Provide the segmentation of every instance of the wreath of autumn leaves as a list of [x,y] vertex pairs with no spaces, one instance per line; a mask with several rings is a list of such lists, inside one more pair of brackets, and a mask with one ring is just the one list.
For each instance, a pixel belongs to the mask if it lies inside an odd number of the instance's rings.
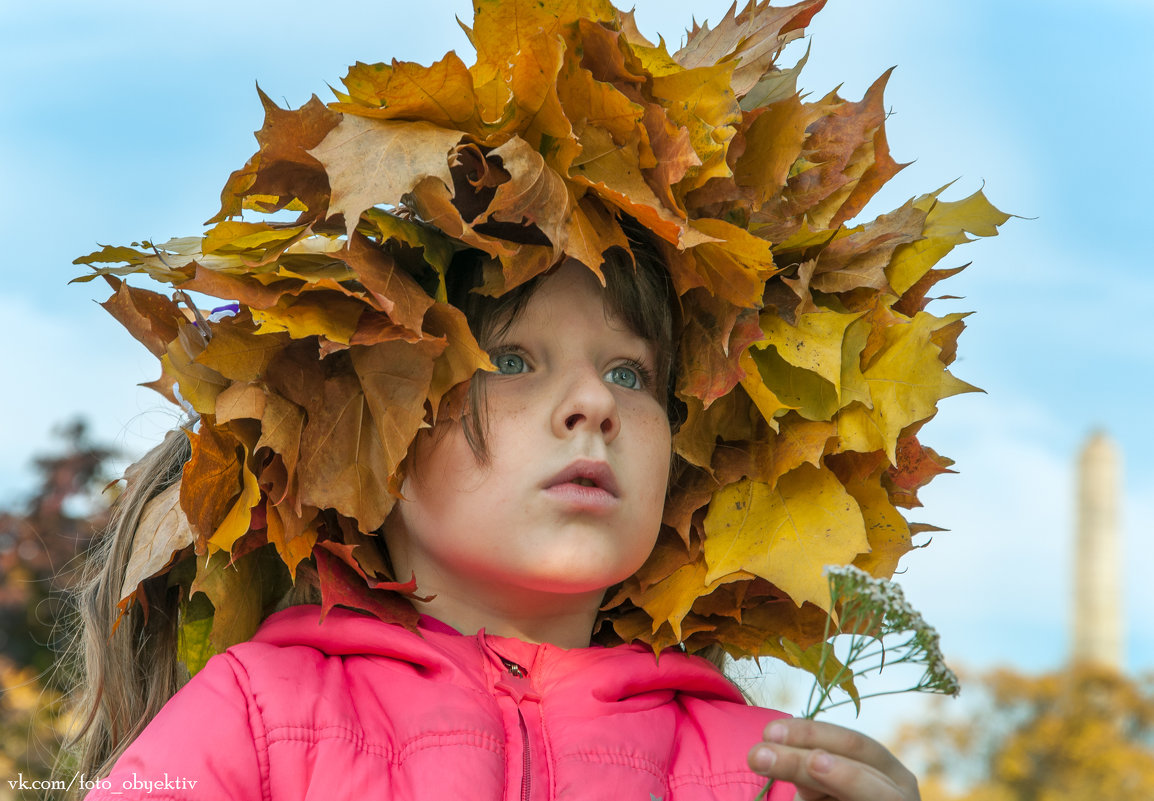
[[[605,642],[644,640],[656,650],[682,641],[691,652],[719,642],[734,656],[772,655],[797,664],[801,650],[821,639],[830,600],[822,567],[847,563],[888,578],[918,531],[898,509],[916,507],[918,489],[952,463],[920,444],[916,434],[944,397],[974,389],[949,373],[964,315],[935,316],[925,310],[936,283],[961,269],[934,269],[935,263],[972,235],[991,236],[1006,218],[979,193],[954,203],[929,193],[865,224],[848,224],[900,166],[890,156],[884,129],[883,74],[857,103],[832,94],[812,101],[797,91],[798,65],[780,68],[776,59],[825,3],[815,0],[779,9],[756,1],[711,27],[695,25],[680,51],[650,42],[607,0],[474,0],[476,63],[469,68],[452,51],[435,64],[355,64],[334,103],[282,110],[261,93],[266,112],[257,153],[227,180],[219,211],[203,236],[104,249],[82,259],[115,288],[105,307],[163,364],[153,388],[176,403],[175,391],[200,414],[182,480],[146,507],[120,607],[134,603],[140,582],[161,574],[189,589],[183,617],[183,657],[194,671],[210,654],[248,637],[293,580],[317,583],[326,609],[342,603],[412,627],[418,614],[372,541],[396,500],[406,451],[421,428],[456,414],[473,372],[492,368],[457,308],[445,302],[444,277],[454,252],[468,246],[492,257],[482,292],[500,295],[569,256],[598,273],[606,250],[628,245],[619,221],[626,214],[647,228],[664,255],[681,306],[676,393],[689,412],[673,443],[690,468],[668,501],[658,545],[644,566],[607,598],[596,639]],[[211,322],[187,300],[190,291],[240,303],[240,313]],[[175,288],[174,299],[120,281],[139,272]]]

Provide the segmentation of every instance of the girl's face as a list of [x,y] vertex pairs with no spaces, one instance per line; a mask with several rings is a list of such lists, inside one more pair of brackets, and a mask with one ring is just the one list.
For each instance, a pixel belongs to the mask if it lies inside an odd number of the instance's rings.
[[600,283],[586,267],[569,260],[546,278],[502,337],[488,348],[498,373],[486,376],[488,461],[482,464],[470,449],[460,424],[450,424],[418,439],[411,470],[387,529],[389,548],[399,579],[415,573],[420,596],[437,595],[425,610],[468,634],[483,626],[493,633],[556,641],[526,618],[588,617],[584,632],[586,642],[605,589],[635,573],[654,547],[662,516],[671,455],[671,433],[665,409],[649,376],[656,371],[654,347],[615,319],[607,319]]

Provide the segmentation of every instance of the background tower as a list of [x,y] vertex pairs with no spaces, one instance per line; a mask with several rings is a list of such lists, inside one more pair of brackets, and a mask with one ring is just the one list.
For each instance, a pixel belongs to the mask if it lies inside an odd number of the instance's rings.
[[1081,452],[1078,467],[1077,522],[1074,562],[1074,594],[1072,656],[1074,662],[1093,663],[1121,671],[1124,665],[1120,570],[1119,498],[1120,490],[1120,461],[1117,447],[1111,438],[1102,431],[1096,431],[1088,438]]

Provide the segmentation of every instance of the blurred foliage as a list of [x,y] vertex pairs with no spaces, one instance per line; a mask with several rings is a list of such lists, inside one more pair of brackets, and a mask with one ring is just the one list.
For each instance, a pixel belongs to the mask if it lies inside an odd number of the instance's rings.
[[67,594],[79,577],[79,559],[95,535],[107,524],[108,500],[101,492],[106,481],[104,467],[114,455],[112,449],[91,443],[85,422],[76,420],[55,431],[62,445],[54,455],[39,456],[32,462],[39,483],[28,499],[0,512],[0,778],[0,801],[29,796],[9,786],[7,779],[47,780],[69,722],[64,710],[64,675],[55,662],[62,646],[62,621],[66,612]]
[[899,753],[912,764],[921,766],[923,801],[1073,801],[1077,799],[1154,799],[1154,674],[1132,679],[1107,667],[1080,665],[1036,677],[1002,669],[965,682],[966,689],[981,696],[959,717],[934,714],[925,721],[907,726],[900,736]]

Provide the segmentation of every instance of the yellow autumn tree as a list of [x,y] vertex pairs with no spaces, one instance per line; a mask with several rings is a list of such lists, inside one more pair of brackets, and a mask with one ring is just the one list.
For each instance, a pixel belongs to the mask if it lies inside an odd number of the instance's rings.
[[35,781],[48,779],[72,719],[64,704],[63,689],[70,680],[66,666],[55,663],[62,646],[61,621],[65,614],[67,594],[74,588],[80,558],[90,542],[106,524],[108,510],[99,491],[106,482],[107,463],[115,453],[109,448],[91,441],[85,422],[76,419],[57,430],[64,448],[35,457],[32,467],[39,480],[36,489],[24,502],[0,509],[0,778],[0,801],[33,797],[10,786],[9,780]]
[[1132,679],[1108,668],[1081,665],[1042,675],[1027,675],[1003,668],[967,682],[967,695],[980,699],[967,705],[968,713],[960,717],[947,717],[938,703],[938,714],[905,728],[900,737],[900,750],[906,757],[924,765],[922,794],[925,801],[1071,801],[1089,799],[1128,801],[1154,798],[1154,674]]

